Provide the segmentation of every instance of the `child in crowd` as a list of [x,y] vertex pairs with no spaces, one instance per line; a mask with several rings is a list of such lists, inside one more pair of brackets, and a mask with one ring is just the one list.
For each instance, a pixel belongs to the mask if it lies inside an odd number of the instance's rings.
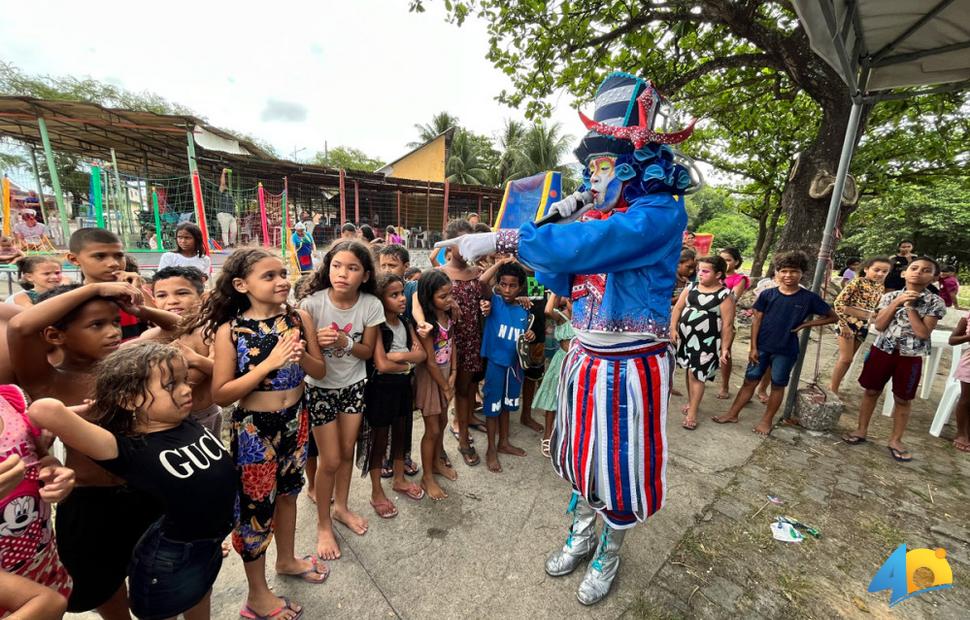
[[958,298],[960,285],[956,275],[956,270],[953,265],[945,264],[940,267],[939,286],[939,295],[943,300],[947,308],[952,307],[960,311]]
[[242,558],[249,590],[242,616],[256,618],[300,611],[270,591],[265,574],[266,552],[275,530],[277,551],[276,574],[297,577],[312,584],[323,583],[330,571],[310,556],[295,558],[296,499],[302,489],[308,429],[303,380],[306,375],[322,379],[327,370],[314,337],[314,321],[305,311],[292,309],[287,302],[291,287],[282,260],[262,248],[237,249],[226,261],[212,291],[206,299],[194,327],[203,327],[203,337],[212,340],[215,352],[212,380],[213,400],[223,407],[239,401],[232,415],[231,451],[238,470],[236,523],[232,544]]
[[141,335],[140,340],[153,339],[177,344],[188,366],[189,380],[193,387],[193,409],[189,417],[211,431],[215,437],[221,437],[222,423],[222,409],[213,402],[211,384],[213,361],[211,353],[211,342],[202,336],[203,327],[199,326],[186,331],[186,327],[193,321],[201,305],[205,282],[203,274],[194,267],[167,267],[156,272],[151,281],[151,288],[156,307],[180,316],[180,326],[173,332],[165,332],[159,328],[152,328]]
[[[307,398],[311,427],[319,453],[315,486],[318,500],[317,555],[325,559],[340,558],[340,550],[334,535],[332,520],[342,523],[357,535],[364,535],[368,528],[367,519],[349,509],[348,502],[355,447],[362,421],[364,389],[367,375],[365,361],[372,356],[380,325],[385,319],[383,306],[376,296],[375,268],[369,247],[357,241],[335,242],[304,291],[300,307],[307,311],[317,326],[316,338],[327,364],[326,377],[308,379]],[[329,500],[332,496],[334,500],[332,518]]]
[[177,248],[173,251],[165,252],[159,260],[158,269],[176,266],[193,267],[200,271],[206,279],[212,274],[211,259],[205,251],[201,229],[196,224],[189,222],[184,222],[177,225],[175,235]]
[[512,445],[509,440],[509,414],[520,406],[523,372],[518,353],[520,336],[527,344],[535,340],[535,334],[531,329],[528,311],[520,305],[517,298],[523,293],[527,277],[525,269],[516,262],[499,262],[481,276],[483,283],[491,277],[490,271],[495,268],[497,283],[491,301],[491,310],[486,320],[482,337],[481,357],[488,360],[485,374],[483,411],[486,418],[488,445],[485,461],[490,472],[500,473],[502,468],[498,458],[499,453],[525,457],[525,451]]
[[892,430],[888,444],[889,453],[898,462],[910,462],[913,456],[901,441],[909,418],[911,407],[921,377],[923,356],[930,353],[930,337],[938,322],[946,313],[945,304],[939,296],[928,292],[927,288],[938,276],[939,266],[932,258],[918,257],[911,261],[903,272],[904,289],[883,294],[871,323],[880,334],[871,347],[858,381],[865,391],[860,407],[857,430],[843,436],[843,440],[850,445],[858,445],[865,442],[869,423],[877,401],[887,382],[891,380],[894,403]]
[[[970,347],[964,347],[961,357],[953,376],[960,383],[961,391],[960,398],[955,408],[957,427],[956,435],[953,442],[954,448],[965,453],[970,452]],[[958,346],[970,343],[970,321],[967,316],[963,316],[959,321],[949,337],[949,346]]]
[[[764,277],[757,284],[753,292],[755,302],[761,293],[769,289],[779,287],[779,281],[776,276],[773,264],[769,264],[769,266]],[[767,403],[769,398],[768,390],[771,378],[770,373],[766,373],[760,381],[756,390],[756,396],[760,403]]]
[[0,264],[12,264],[16,261],[26,256],[15,244],[14,240],[11,236],[5,235],[0,237]]
[[543,379],[536,393],[532,408],[545,411],[544,432],[540,445],[542,454],[546,457],[550,457],[550,439],[553,425],[558,405],[558,395],[559,381],[563,361],[575,335],[574,331],[571,325],[571,302],[566,298],[552,294],[547,301],[544,309],[547,320],[552,321],[555,326],[553,336],[557,343],[555,352],[550,360]]
[[312,255],[315,248],[313,240],[310,234],[303,223],[296,223],[292,237],[292,241],[301,274],[309,273],[313,271],[313,266]]
[[[134,275],[137,271],[137,263],[133,268],[127,266],[127,258],[120,239],[113,232],[99,228],[81,228],[71,235],[69,242],[68,260],[79,268],[82,274],[82,281],[88,284],[116,282],[126,280],[136,285]],[[132,315],[123,309],[120,314],[122,331],[122,342],[136,338],[150,327],[148,321]],[[177,317],[172,321],[154,321],[168,329],[175,328]]]
[[862,261],[858,258],[849,258],[846,263],[846,267],[841,276],[841,285],[844,287],[849,282],[857,277]]
[[[377,251],[378,269],[381,274],[391,274],[401,277],[404,285],[405,310],[402,316],[413,326],[412,299],[417,288],[417,281],[409,282],[404,276],[409,267],[410,259],[410,254],[404,246],[397,244],[388,244],[383,246]],[[412,442],[411,427],[405,428],[406,434],[402,441],[405,447],[404,462],[404,471],[407,476],[415,476],[419,471],[412,459],[410,446]],[[383,478],[389,478],[393,476],[390,461],[384,463],[381,474]]]
[[[27,416],[27,400],[25,394],[15,385],[0,385],[0,471],[14,472],[19,463],[19,475],[15,476],[14,484],[0,485],[0,572],[17,575],[57,592],[58,608],[63,615],[72,586],[72,579],[60,561],[53,537],[51,518],[51,504],[64,499],[74,487],[74,471],[64,467],[54,458],[46,455],[48,442],[41,434],[42,430],[33,424]],[[13,601],[6,603],[0,599],[0,616],[13,611],[25,603]],[[26,614],[27,610],[21,610],[23,619],[33,617]]]
[[672,309],[670,331],[673,343],[677,347],[676,360],[678,366],[686,369],[688,403],[684,408],[685,418],[681,426],[688,430],[696,430],[698,409],[703,397],[706,382],[714,380],[720,363],[730,359],[734,333],[735,302],[729,289],[722,284],[726,267],[725,262],[720,256],[701,257],[697,262],[697,281],[688,285]]
[[546,321],[545,308],[548,296],[545,288],[535,278],[535,274],[527,269],[527,280],[518,300],[527,310],[529,314],[530,329],[534,335],[534,339],[523,349],[526,354],[521,357],[524,378],[523,382],[520,412],[520,424],[538,433],[544,432],[544,427],[532,417],[535,393],[545,373],[545,361]]
[[404,452],[409,450],[413,420],[412,372],[415,366],[424,362],[426,355],[408,321],[402,318],[405,307],[403,278],[395,274],[385,273],[378,280],[377,293],[383,303],[385,318],[375,344],[373,361],[368,363],[369,376],[365,389],[365,417],[370,430],[361,455],[362,471],[370,474],[372,489],[371,505],[380,518],[391,518],[397,515],[397,509],[384,492],[381,481],[381,471],[386,455],[390,452],[392,464],[393,490],[415,500],[423,499],[425,492],[420,486],[407,482],[404,477]]
[[[405,269],[404,278],[406,283],[417,282],[420,277],[422,272],[419,268],[415,267],[409,267]],[[411,304],[411,300],[409,297],[408,303]]]
[[29,307],[35,304],[37,299],[40,295],[62,283],[62,262],[55,258],[44,256],[28,256],[17,261],[19,284],[23,290],[10,296],[6,301],[24,307]]
[[685,248],[681,252],[676,274],[676,282],[672,297],[672,304],[676,304],[685,288],[694,280],[696,272],[696,254],[694,250]]
[[[754,305],[748,365],[743,385],[726,415],[712,418],[718,423],[736,423],[741,410],[750,400],[760,380],[770,370],[772,387],[764,415],[752,431],[766,437],[771,431],[773,419],[781,405],[790,374],[799,353],[797,333],[801,330],[835,322],[838,316],[818,295],[801,287],[799,283],[808,266],[808,258],[803,252],[793,251],[776,256],[773,263],[780,283],[778,287],[761,293]],[[822,317],[814,320],[807,320],[813,314]]]
[[[151,525],[135,546],[128,572],[131,609],[138,618],[173,618],[184,612],[187,618],[209,618],[211,588],[223,563],[220,542],[232,529],[237,475],[230,456],[219,439],[187,417],[192,407],[192,389],[188,381],[187,366],[176,348],[152,342],[141,342],[121,349],[108,356],[97,369],[93,401],[72,408],[55,399],[39,399],[28,409],[31,421],[54,433],[68,446],[90,458],[163,506],[162,517]],[[97,425],[85,420],[85,416],[98,421]]]
[[841,383],[858,350],[868,335],[869,325],[884,292],[883,283],[891,267],[888,257],[877,257],[867,260],[862,266],[862,274],[852,277],[835,299],[833,305],[839,319],[835,330],[838,336],[839,356],[833,369],[829,390],[838,395]]
[[434,478],[435,473],[453,481],[457,479],[457,473],[444,450],[443,443],[444,431],[448,423],[447,415],[449,403],[454,395],[453,385],[457,368],[453,362],[454,326],[453,314],[456,312],[452,295],[452,282],[441,270],[430,270],[423,273],[418,281],[417,298],[423,315],[431,319],[419,331],[420,340],[426,354],[425,364],[416,367],[416,406],[422,413],[425,429],[421,444],[421,454],[424,471],[421,485],[434,501],[448,497],[447,493],[440,487]]
[[353,240],[357,239],[358,235],[358,229],[353,223],[347,222],[341,227],[341,240]]
[[[725,261],[726,267],[724,285],[730,290],[736,304],[750,285],[750,280],[748,276],[738,271],[743,263],[742,255],[738,249],[733,247],[726,247],[720,251],[719,256]],[[715,398],[727,400],[730,396],[730,383],[732,368],[732,360],[729,356],[721,366],[721,389]]]
[[[467,466],[477,466],[481,460],[470,441],[468,430],[472,423],[480,425],[479,421],[472,416],[478,384],[484,377],[484,363],[481,356],[482,336],[480,318],[482,311],[482,289],[479,279],[483,271],[478,267],[469,265],[457,251],[449,251],[448,262],[441,267],[452,283],[452,296],[459,312],[455,328],[455,346],[453,361],[457,369],[455,384],[455,414],[457,425],[457,438],[461,454]],[[453,239],[472,232],[472,226],[467,220],[459,219],[450,221],[446,229],[446,239]],[[413,309],[416,324],[425,330],[427,323],[420,307],[416,305]]]
[[[141,292],[126,282],[103,282],[85,285],[67,285],[56,287],[40,297],[37,304],[24,310],[10,320],[7,331],[10,358],[19,384],[32,399],[51,397],[71,405],[80,405],[94,395],[93,366],[118,348],[121,342],[120,307],[136,320],[169,314],[143,305]],[[132,550],[148,526],[158,518],[160,508],[149,497],[124,485],[122,480],[68,446],[66,465],[76,471],[77,489],[58,506],[55,517],[55,531],[61,560],[75,581],[67,609],[73,613],[95,609],[105,618],[125,617],[129,611],[124,581]],[[55,366],[49,360],[52,344],[59,361]],[[111,265],[116,269],[123,257],[119,253]]]
[[22,307],[12,304],[5,304],[0,304],[0,384],[16,382],[16,376],[13,369],[7,343],[7,329],[8,321],[22,311]]

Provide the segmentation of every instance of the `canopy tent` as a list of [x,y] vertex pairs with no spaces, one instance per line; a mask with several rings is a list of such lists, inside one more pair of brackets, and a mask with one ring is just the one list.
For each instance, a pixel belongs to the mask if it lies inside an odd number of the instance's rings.
[[[834,246],[834,233],[846,179],[856,141],[862,106],[883,100],[908,98],[916,95],[961,90],[970,87],[970,0],[940,0],[936,2],[913,0],[793,0],[794,8],[815,52],[840,75],[847,86],[853,103],[847,126],[812,287],[818,293],[828,272],[828,261]],[[794,382],[797,387],[810,334],[806,329],[801,336],[799,359],[794,369]],[[784,416],[792,415],[797,397],[797,390],[789,390]]]

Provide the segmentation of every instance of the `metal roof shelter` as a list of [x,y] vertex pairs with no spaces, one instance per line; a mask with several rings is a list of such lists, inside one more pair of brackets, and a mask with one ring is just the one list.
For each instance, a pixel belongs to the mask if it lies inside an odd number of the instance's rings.
[[[970,0],[793,0],[792,4],[809,38],[812,49],[836,71],[846,84],[853,103],[847,126],[811,290],[818,292],[827,273],[827,264],[834,245],[834,233],[846,179],[855,144],[863,105],[891,99],[904,99],[919,95],[962,90],[970,87]],[[801,336],[799,360],[794,370],[794,380],[797,387],[810,333],[806,329]],[[789,416],[794,409],[796,389],[788,393],[785,416]]]

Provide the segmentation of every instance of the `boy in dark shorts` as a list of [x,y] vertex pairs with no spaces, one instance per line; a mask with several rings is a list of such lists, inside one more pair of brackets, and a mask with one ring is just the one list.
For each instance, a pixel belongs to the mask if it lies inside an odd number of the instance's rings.
[[927,290],[939,273],[939,266],[932,258],[919,257],[910,261],[903,272],[904,289],[883,294],[872,327],[881,332],[867,355],[859,381],[865,392],[861,402],[857,430],[843,436],[843,441],[851,445],[865,443],[869,423],[878,398],[888,381],[892,380],[892,392],[894,400],[893,427],[888,446],[891,456],[898,462],[912,461],[912,455],[901,442],[909,418],[911,407],[921,377],[923,356],[930,354],[930,337],[937,323],[946,313],[944,300]]
[[[772,386],[764,415],[752,432],[767,437],[772,427],[773,419],[781,405],[791,372],[799,353],[797,333],[801,330],[836,322],[837,316],[833,309],[816,294],[800,286],[800,281],[808,266],[808,257],[801,251],[782,253],[774,258],[775,273],[780,286],[761,292],[754,305],[748,366],[745,375],[745,380],[727,414],[712,418],[716,423],[736,423],[741,410],[751,399],[762,377],[770,372]],[[807,320],[813,314],[823,318]]]
[[[13,317],[8,326],[8,345],[17,382],[33,400],[48,397],[56,398],[70,405],[80,405],[93,395],[93,366],[121,345],[122,333],[119,306],[138,320],[170,319],[172,315],[142,305],[142,292],[126,282],[105,282],[96,284],[59,286],[41,295],[37,304]],[[69,448],[65,464],[76,471],[76,488],[70,496],[57,506],[55,529],[60,559],[74,579],[74,588],[68,603],[68,611],[77,612],[95,609],[106,619],[130,618],[124,579],[134,545],[147,528],[160,514],[160,507],[145,496],[130,491],[120,478],[113,476],[86,457]],[[62,360],[56,367],[48,360],[53,345]]]

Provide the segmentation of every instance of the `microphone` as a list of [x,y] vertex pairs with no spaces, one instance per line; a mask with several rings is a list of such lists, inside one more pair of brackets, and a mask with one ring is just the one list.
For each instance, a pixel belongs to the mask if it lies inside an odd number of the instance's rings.
[[[557,211],[553,211],[536,221],[536,227],[540,227],[544,225],[558,222],[564,219],[562,215]],[[593,198],[591,192],[587,191],[578,195],[577,198],[582,200],[581,204],[574,212],[574,214],[582,210],[587,204],[591,202]]]

